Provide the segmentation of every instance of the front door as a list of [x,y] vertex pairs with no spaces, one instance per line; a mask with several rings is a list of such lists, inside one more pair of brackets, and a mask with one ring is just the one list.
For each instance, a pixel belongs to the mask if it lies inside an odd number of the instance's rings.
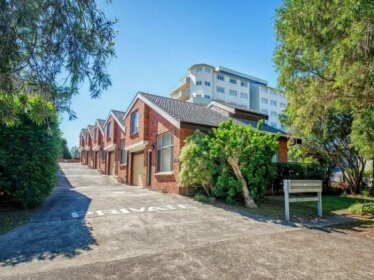
[[98,152],[95,152],[95,169],[99,169],[100,167],[100,152],[96,151]]
[[136,186],[143,186],[143,177],[144,157],[144,153],[136,153],[138,154],[134,154],[132,159],[132,184]]
[[109,175],[115,175],[115,157],[114,152],[109,152],[108,156],[109,164]]

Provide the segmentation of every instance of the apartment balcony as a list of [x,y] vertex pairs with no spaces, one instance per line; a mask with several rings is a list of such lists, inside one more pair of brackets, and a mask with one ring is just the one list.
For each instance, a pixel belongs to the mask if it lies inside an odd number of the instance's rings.
[[192,96],[186,101],[188,102],[195,103],[193,104],[206,105],[208,104],[212,101],[211,100],[210,98],[206,98],[202,96]]
[[175,99],[177,99],[185,101],[190,97],[190,89],[189,91],[190,85],[190,77],[183,77],[185,78],[181,79],[181,83],[170,92],[170,96]]
[[190,91],[188,88],[188,90],[176,92],[174,95],[171,96],[175,99],[176,99],[184,101],[188,100],[190,97]]

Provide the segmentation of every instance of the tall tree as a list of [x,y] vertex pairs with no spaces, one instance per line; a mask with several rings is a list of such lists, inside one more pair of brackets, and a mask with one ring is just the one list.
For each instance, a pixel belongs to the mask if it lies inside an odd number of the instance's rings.
[[61,143],[62,147],[61,148],[62,154],[62,158],[65,159],[72,159],[72,156],[67,144],[67,140],[64,138],[62,138]]
[[[278,42],[274,58],[279,75],[279,88],[288,96],[289,102],[286,112],[292,132],[297,133],[301,138],[308,139],[314,135],[317,140],[324,139],[323,135],[315,134],[326,130],[314,130],[322,123],[345,116],[353,119],[349,128],[340,132],[349,133],[342,137],[355,147],[349,152],[359,153],[368,159],[373,158],[373,148],[374,131],[368,117],[374,113],[374,2],[370,0],[336,0],[332,1],[316,0],[312,1],[292,0],[285,0],[277,12],[276,31]],[[346,171],[362,163],[357,157],[357,162],[345,167]],[[330,154],[326,149],[325,153]]]
[[99,10],[94,0],[35,0],[31,1],[9,0],[0,0],[0,36],[1,40],[0,49],[0,123],[14,124],[21,112],[27,113],[35,122],[44,122],[48,117],[48,111],[39,103],[31,105],[23,95],[38,95],[47,101],[51,101],[59,112],[69,112],[70,119],[76,116],[70,108],[72,96],[78,93],[78,87],[87,78],[91,97],[98,97],[111,83],[109,75],[106,70],[109,60],[114,54],[114,43],[115,33],[113,26],[115,22],[106,18],[103,12]]
[[362,150],[373,145],[374,131],[368,126],[365,133],[356,132],[364,127],[360,122],[366,122],[362,116],[373,114],[374,108],[374,2],[370,0],[336,0],[332,1],[318,0],[311,1],[293,0],[285,0],[277,12],[276,31],[278,42],[275,54],[275,63],[279,72],[279,87],[288,95],[289,101],[287,113],[292,120],[292,125],[305,135],[310,133],[315,123],[320,121],[320,117],[325,115],[332,108],[351,113],[354,119],[352,128],[353,142],[357,149]]

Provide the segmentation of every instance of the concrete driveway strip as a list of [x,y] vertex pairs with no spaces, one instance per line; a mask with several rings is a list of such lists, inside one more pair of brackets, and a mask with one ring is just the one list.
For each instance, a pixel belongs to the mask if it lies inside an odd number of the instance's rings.
[[0,237],[0,279],[236,279],[370,279],[374,279],[374,241],[336,233],[290,227],[272,223],[262,222],[219,208],[198,203],[188,198],[172,194],[164,194],[137,187],[120,184],[113,178],[99,174],[95,171],[79,164],[61,164],[58,185],[52,195],[41,207],[34,211],[31,222]]

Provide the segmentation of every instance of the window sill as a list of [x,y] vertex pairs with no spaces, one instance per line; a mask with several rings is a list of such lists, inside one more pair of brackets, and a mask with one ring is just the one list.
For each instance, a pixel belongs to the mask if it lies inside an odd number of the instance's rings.
[[138,134],[138,131],[131,133],[130,136],[138,136],[139,132]]
[[154,174],[157,176],[168,175],[172,175],[175,173],[173,171],[170,171],[166,172],[158,172]]
[[119,165],[120,167],[127,166],[127,163],[123,163],[125,164],[121,164]]

